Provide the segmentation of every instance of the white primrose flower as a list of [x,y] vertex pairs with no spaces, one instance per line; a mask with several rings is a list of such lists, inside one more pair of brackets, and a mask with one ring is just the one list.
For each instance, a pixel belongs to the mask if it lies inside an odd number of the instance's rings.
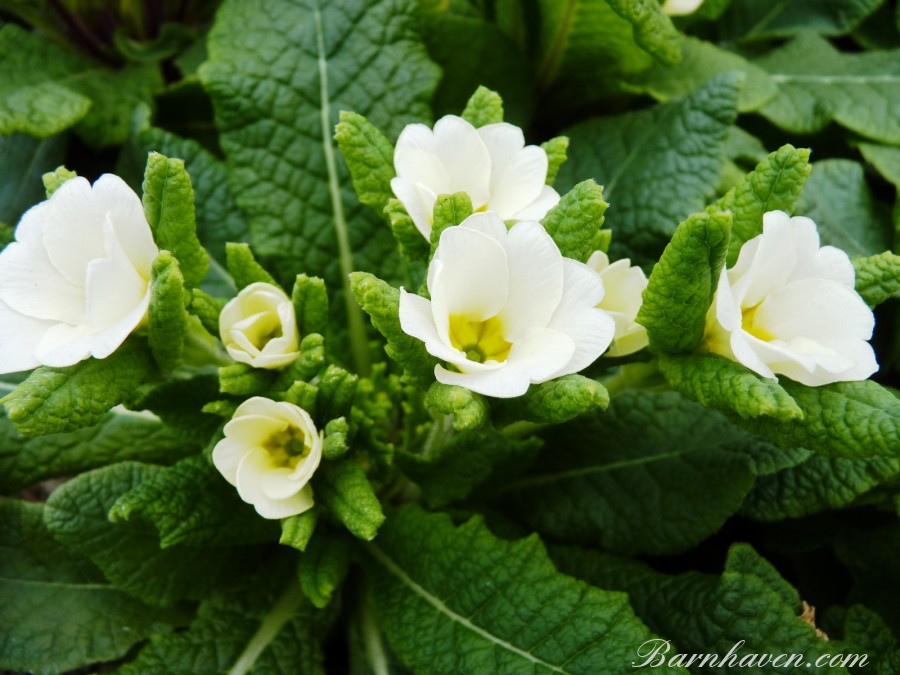
[[671,16],[681,16],[690,14],[696,11],[702,5],[704,0],[665,0],[662,8],[665,13]]
[[300,514],[314,506],[312,488],[308,483],[321,461],[323,441],[310,416],[305,410],[291,403],[274,401],[263,397],[253,397],[243,402],[236,410],[232,418],[224,427],[224,438],[216,444],[212,454],[213,463],[227,481],[236,487],[242,500],[252,505],[263,518],[278,519]]
[[774,379],[778,373],[806,385],[817,386],[840,381],[864,380],[878,369],[874,351],[868,343],[874,328],[874,315],[854,288],[855,276],[853,267],[846,253],[831,246],[820,246],[816,224],[807,217],[790,217],[782,211],[772,211],[763,215],[763,233],[744,243],[734,268],[722,270],[714,300],[707,317],[707,345],[710,350],[738,362],[762,376]]
[[587,265],[599,273],[604,285],[605,294],[598,307],[607,311],[615,321],[615,337],[606,355],[613,356],[622,356],[634,353],[648,346],[649,342],[646,328],[639,324],[635,320],[642,304],[642,294],[648,283],[648,279],[640,267],[630,265],[630,259],[621,259],[611,264],[607,255],[601,251],[595,251],[587,261]]
[[242,289],[237,296],[228,302],[222,310],[219,320],[220,337],[228,353],[234,360],[257,368],[274,369],[281,368],[293,362],[299,354],[299,340],[293,303],[283,290],[269,283],[256,282]]
[[70,366],[90,357],[105,358],[114,352],[147,315],[150,297],[151,264],[158,253],[139,198],[119,177],[106,173],[92,185],[80,176],[66,181],[49,199],[34,206],[23,215],[15,231],[15,240],[0,253],[0,373],[28,370],[43,365],[59,367]]
[[396,175],[391,182],[392,190],[425,238],[430,239],[434,205],[439,194],[468,193],[475,211],[494,211],[504,220],[540,220],[560,200],[559,193],[545,184],[548,168],[547,152],[537,146],[526,146],[522,129],[507,123],[496,123],[477,128],[460,117],[449,115],[437,121],[433,131],[423,124],[408,124],[398,138],[394,156]]
[[401,290],[399,311],[401,326],[406,333],[424,342],[428,352],[449,365],[449,369],[437,364],[434,377],[441,383],[460,386],[491,397],[506,398],[523,395],[530,385],[582,370],[607,350],[616,328],[611,315],[595,306],[603,299],[604,288],[598,274],[582,263],[564,257],[539,222],[521,221],[508,230],[500,216],[494,213],[479,213],[443,231],[426,279],[431,300]]

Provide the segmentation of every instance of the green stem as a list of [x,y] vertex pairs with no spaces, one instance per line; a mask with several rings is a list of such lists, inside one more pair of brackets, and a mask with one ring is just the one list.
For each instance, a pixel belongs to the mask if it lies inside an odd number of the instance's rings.
[[252,669],[260,655],[276,637],[284,626],[296,612],[302,603],[304,597],[298,583],[293,580],[285,591],[278,599],[263,619],[257,632],[253,635],[243,651],[229,671],[229,675],[244,675]]
[[367,661],[374,675],[389,675],[390,671],[388,660],[384,650],[380,629],[367,592],[363,591],[360,595],[359,616],[360,630],[364,646]]

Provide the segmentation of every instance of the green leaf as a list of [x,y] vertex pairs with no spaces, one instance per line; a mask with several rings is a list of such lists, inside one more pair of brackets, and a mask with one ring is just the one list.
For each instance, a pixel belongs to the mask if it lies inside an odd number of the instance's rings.
[[735,161],[743,160],[758,163],[762,161],[768,156],[768,152],[760,139],[739,127],[735,126],[729,130],[728,137],[726,141],[726,153],[729,158]]
[[502,122],[504,121],[503,101],[498,93],[480,85],[467,103],[462,113],[462,117],[474,126],[479,127]]
[[136,388],[153,374],[153,361],[146,343],[138,338],[132,337],[106,359],[89,359],[67,368],[40,367],[12,392],[0,400],[6,408],[9,418],[15,425],[19,433],[27,437],[77,430],[98,423],[112,407],[126,400]]
[[401,253],[409,262],[429,258],[430,244],[418,229],[400,201],[392,198],[385,209],[385,214],[388,219],[393,235],[397,242]]
[[604,214],[608,206],[603,196],[603,188],[589,178],[578,184],[562,197],[557,205],[547,213],[541,222],[564,256],[585,262],[595,249],[594,244],[598,233],[604,222]]
[[188,314],[185,308],[185,298],[184,279],[177,260],[169,251],[161,251],[153,261],[151,273],[151,296],[149,310],[148,342],[154,357],[161,370],[171,372],[182,360],[187,329]]
[[219,368],[219,392],[239,396],[251,396],[265,393],[276,381],[277,375],[274,371],[266,369],[259,369],[244,363],[235,363]]
[[569,139],[565,136],[559,136],[542,143],[540,147],[545,151],[548,157],[548,168],[546,180],[546,184],[551,186],[554,184],[560,168],[565,162],[567,158],[567,152],[569,144]]
[[43,524],[43,505],[13,500],[0,500],[0,593],[4,599],[0,606],[0,622],[4,627],[0,640],[0,668],[32,672],[57,673],[123,657],[132,646],[155,632],[160,633],[188,619],[181,609],[162,609],[147,605],[108,584],[98,570],[86,559],[60,545]]
[[327,291],[323,280],[316,277],[308,277],[304,273],[296,276],[292,292],[292,297],[299,334],[305,336],[314,333],[324,334],[327,329],[328,309],[328,300]]
[[348,436],[350,429],[345,417],[339,417],[329,421],[326,425],[324,431],[323,454],[324,459],[329,460],[334,460],[344,455],[349,451]]
[[746,76],[738,98],[738,111],[743,112],[754,111],[774,97],[778,89],[767,73],[735,53],[722,49],[711,43],[693,37],[681,36],[682,61],[675,65],[657,65],[634,76],[629,82],[629,88],[633,87],[635,92],[649,94],[661,102],[689,94],[715,76],[728,71],[740,71]]
[[530,463],[541,446],[541,442],[535,437],[516,441],[494,430],[468,431],[454,435],[449,440],[430,451],[419,454],[398,451],[395,458],[398,465],[423,491],[428,504],[437,507],[465,498],[477,487],[493,476],[500,477]]
[[277,286],[277,282],[256,260],[248,244],[227,242],[226,249],[227,269],[239,290],[253,283],[260,282],[272,284]]
[[373,326],[388,340],[385,349],[386,353],[403,368],[406,377],[415,385],[424,388],[429,386],[434,380],[434,366],[437,360],[426,352],[423,342],[406,334],[401,328],[399,320],[399,291],[371,274],[356,271],[351,276],[352,291],[361,308],[370,316]]
[[759,478],[741,508],[741,514],[754,520],[771,521],[800,517],[826,510],[844,507],[886,480],[900,473],[900,459],[884,457],[849,459],[814,455],[802,463],[769,476]]
[[225,299],[212,297],[199,289],[195,288],[191,290],[191,298],[189,306],[191,313],[197,317],[201,322],[203,326],[211,335],[219,335],[219,316],[223,308],[226,303]]
[[0,221],[11,225],[16,223],[24,212],[34,204],[44,199],[44,192],[41,179],[43,174],[56,168],[63,160],[67,140],[62,136],[41,140],[18,134],[0,137]]
[[724,165],[724,148],[729,129],[735,118],[740,76],[731,73],[718,76],[683,100],[645,110],[591,120],[568,130],[571,143],[568,161],[562,166],[557,183],[563,190],[588,175],[604,186],[604,199],[615,205],[607,215],[617,234],[611,246],[612,259],[628,257],[636,264],[654,263],[674,232],[677,224],[693,213],[701,211],[707,204]]
[[361,465],[351,460],[322,464],[315,475],[313,487],[317,502],[321,503],[355,536],[361,539],[372,540],[385,519],[380,502]]
[[371,579],[376,614],[393,651],[414,673],[553,672],[592,674],[622,672],[631,667],[635,647],[653,636],[632,613],[626,595],[600,590],[558,573],[548,558],[545,549],[535,536],[512,542],[495,538],[478,518],[456,528],[445,514],[429,514],[410,506],[391,518],[376,542],[365,547],[373,562],[365,568]]
[[724,265],[733,217],[729,212],[695,214],[680,224],[651,273],[648,285],[643,294],[643,301],[636,320],[647,328],[651,348],[657,351],[672,352],[687,352],[695,348],[702,340],[705,330],[707,312],[715,294],[721,271]]
[[119,70],[114,70],[65,50],[36,33],[27,31],[15,24],[7,23],[0,30],[0,111],[0,134],[7,135],[17,132],[41,138],[52,136],[75,125],[78,133],[91,145],[102,146],[122,143],[128,136],[131,113],[138,104],[152,105],[154,92],[163,82],[156,66],[129,66]]
[[250,506],[240,500],[234,487],[227,483],[205,457],[196,455],[184,459],[169,467],[153,467],[147,469],[147,477],[116,500],[109,512],[110,521],[116,523],[139,519],[152,525],[158,531],[160,548],[165,549],[180,544],[199,547],[263,543],[276,540],[278,526],[272,521],[261,519]]
[[[812,626],[800,619],[800,601],[797,594],[770,565],[745,543],[731,546],[723,575],[719,576],[695,572],[672,575],[661,574],[642,564],[590,551],[565,548],[552,549],[553,558],[565,572],[606,588],[627,592],[638,614],[651,628],[675,643],[662,646],[655,657],[639,661],[636,665],[655,666],[661,657],[669,665],[688,667],[692,673],[736,673],[752,667],[764,672],[782,672],[793,666],[795,671],[830,675],[847,674],[847,669],[814,665],[816,659],[827,653],[834,653],[833,644],[820,639]],[[696,662],[707,654],[717,654],[719,658],[716,668],[709,660]],[[799,656],[802,668],[786,659]],[[759,666],[764,655],[769,657],[764,669]],[[734,660],[724,661],[729,653],[735,654]],[[770,660],[780,656],[778,663]]]
[[884,0],[844,0],[835,3],[816,0],[732,0],[727,11],[722,16],[719,24],[722,40],[754,40],[785,37],[802,32],[812,32],[824,35],[841,35],[851,31],[864,19],[881,5]]
[[322,644],[334,618],[334,612],[317,610],[303,595],[294,577],[292,556],[283,555],[269,561],[253,576],[238,579],[238,588],[220,591],[200,604],[196,619],[184,630],[177,633],[154,635],[133,661],[117,670],[124,675],[142,675],[146,673],[283,673],[294,672],[312,675],[325,675]]
[[883,253],[864,258],[856,258],[852,260],[856,273],[855,289],[872,309],[900,291],[900,256],[888,251]]
[[497,408],[509,417],[530,422],[549,424],[563,423],[585,413],[606,409],[609,402],[609,394],[603,385],[592,379],[576,374],[571,374],[542,383],[531,385],[525,395],[511,400],[497,402]]
[[485,397],[462,387],[433,382],[425,395],[425,406],[442,414],[453,416],[453,428],[458,431],[473,430],[483,427],[490,420],[490,409]]
[[557,540],[590,544],[623,553],[667,554],[684,551],[716,532],[729,517],[737,512],[753,481],[753,462],[749,454],[759,442],[748,433],[729,424],[726,419],[672,392],[656,393],[628,391],[615,398],[604,415],[594,415],[555,429],[545,436],[546,446],[526,475],[494,490],[495,505],[532,528]]
[[811,168],[809,161],[809,149],[797,149],[790,145],[784,145],[760,162],[742,181],[716,202],[707,208],[708,213],[730,211],[733,219],[726,263],[733,266],[737,259],[741,246],[747,241],[762,233],[762,217],[767,211],[778,210],[792,213]]
[[832,245],[842,249],[850,255],[872,255],[891,248],[892,239],[890,218],[886,208],[876,200],[865,179],[863,165],[850,160],[832,159],[813,163],[813,170],[797,205],[797,212],[813,219],[817,224],[822,243]]
[[740,418],[749,419],[761,417],[769,417],[792,424],[803,417],[803,412],[787,391],[776,381],[761,377],[739,364],[718,355],[710,354],[676,355],[660,354],[659,359],[660,370],[672,387],[687,397],[711,408],[726,412],[736,413]]
[[332,364],[327,367],[320,377],[316,385],[319,391],[316,408],[318,419],[329,420],[344,416],[349,416],[359,380],[358,376]]
[[143,202],[145,214],[158,247],[171,251],[178,262],[188,288],[198,286],[205,276],[209,266],[208,255],[199,242],[195,217],[194,194],[189,175],[185,168],[183,160],[169,158],[152,151],[148,157],[143,186]]
[[5,415],[0,414],[0,493],[13,493],[45,479],[75,474],[114,462],[129,460],[168,463],[197,450],[197,446],[161,423],[159,419],[148,413],[136,413],[122,409],[117,409],[103,416],[98,424],[72,432],[45,435],[30,439],[22,438]]
[[314,508],[297,515],[286,518],[281,520],[282,532],[279,541],[279,543],[295,548],[301,551],[305,550],[315,530],[318,519],[318,511]]
[[53,491],[49,498],[45,510],[45,521],[52,534],[65,546],[91,559],[102,571],[105,577],[117,587],[149,603],[165,606],[183,598],[199,599],[244,573],[247,563],[255,558],[257,551],[251,548],[242,549],[201,548],[179,545],[161,549],[156,529],[151,525],[140,521],[115,523],[108,519],[109,512],[121,496],[154,477],[160,471],[159,467],[131,462],[123,462],[80,475]]
[[300,559],[298,573],[302,591],[315,607],[322,609],[329,604],[335,591],[340,587],[349,570],[351,549],[351,541],[345,536],[322,532],[312,541]]
[[59,165],[54,171],[45,173],[41,176],[48,201],[58,189],[67,181],[73,178],[77,177],[77,173],[68,169],[63,165]]
[[870,162],[884,178],[898,188],[900,188],[900,147],[882,145],[870,143],[859,143],[857,146],[866,161]]
[[782,128],[797,133],[813,133],[822,129],[832,120],[845,127],[864,136],[889,143],[900,143],[900,119],[891,112],[900,98],[900,50],[883,51],[849,54],[839,52],[824,39],[805,32],[779,49],[757,60],[755,64],[769,72],[772,80],[779,85],[780,93],[758,112]]
[[335,140],[349,170],[353,185],[360,202],[374,209],[375,213],[381,215],[390,200],[394,197],[390,182],[396,175],[393,164],[394,148],[382,132],[361,115],[351,112],[341,111],[335,131]]
[[676,64],[682,57],[678,43],[679,35],[668,16],[664,13],[658,3],[648,0],[606,0],[613,10],[633,26],[634,39],[637,44],[651,54],[660,62],[668,64]]
[[801,447],[826,456],[853,459],[877,456],[896,457],[900,454],[900,398],[873,381],[841,382],[812,388],[782,378],[781,384],[803,412],[803,419],[785,422],[763,418],[743,422],[748,428],[769,438],[783,447]]
[[441,233],[448,227],[459,225],[474,212],[471,200],[468,194],[464,192],[459,192],[454,194],[438,195],[433,208],[433,223],[431,233],[431,250],[433,254],[439,243]]

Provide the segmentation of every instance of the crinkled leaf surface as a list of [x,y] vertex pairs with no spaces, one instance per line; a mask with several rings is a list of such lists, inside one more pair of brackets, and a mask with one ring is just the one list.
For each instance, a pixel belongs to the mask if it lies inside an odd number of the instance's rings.
[[726,12],[722,15],[720,26],[723,39],[758,39],[789,36],[802,31],[807,31],[827,35],[839,35],[849,32],[882,4],[884,0],[732,0]]
[[855,285],[856,290],[871,308],[883,302],[900,290],[900,256],[888,251],[883,253],[864,258],[854,258],[853,262],[856,276]]

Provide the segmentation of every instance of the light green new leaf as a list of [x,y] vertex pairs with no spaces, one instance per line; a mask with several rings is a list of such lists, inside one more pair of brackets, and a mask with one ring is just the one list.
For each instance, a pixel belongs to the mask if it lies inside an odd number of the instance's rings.
[[110,409],[128,399],[138,387],[154,374],[153,359],[145,341],[133,336],[106,359],[89,359],[67,368],[40,367],[12,392],[0,400],[6,408],[9,418],[15,425],[19,433],[27,437],[77,430],[98,423]]
[[806,32],[783,47],[754,62],[769,73],[771,78],[779,87],[780,94],[758,111],[780,127],[796,133],[812,133],[820,130],[833,120],[843,126],[864,136],[888,143],[900,143],[900,118],[894,112],[900,100],[900,50],[840,53],[824,39]]
[[342,460],[337,462],[326,463],[319,467],[313,480],[313,487],[316,500],[332,513],[355,536],[361,539],[370,540],[374,538],[385,519],[380,502],[361,464],[351,460]]
[[161,370],[165,372],[174,369],[182,360],[188,324],[188,315],[185,305],[184,277],[181,273],[177,259],[167,251],[161,251],[153,262],[151,273],[151,294],[149,310],[148,343],[155,359]]
[[727,10],[721,18],[719,24],[721,37],[725,40],[755,40],[786,37],[803,32],[817,33],[823,35],[840,35],[850,32],[882,4],[884,0],[840,0],[836,2],[817,0],[732,0]]
[[145,214],[154,236],[154,240],[160,248],[171,251],[178,262],[187,287],[191,288],[199,285],[205,276],[209,267],[208,255],[199,242],[195,217],[194,194],[190,177],[185,168],[183,160],[168,158],[152,151],[148,157],[143,186],[143,202]]
[[0,134],[7,135],[17,132],[41,138],[49,137],[77,124],[76,130],[90,145],[103,146],[121,143],[127,138],[132,111],[139,104],[153,105],[153,92],[163,84],[158,68],[152,65],[130,66],[117,70],[67,51],[34,32],[29,32],[15,24],[7,23],[0,31]]
[[160,467],[132,462],[123,462],[80,475],[55,490],[49,497],[45,510],[45,521],[52,534],[64,545],[91,559],[102,571],[105,577],[117,587],[147,602],[165,606],[183,598],[198,599],[245,573],[248,564],[260,554],[255,548],[204,548],[176,545],[161,550],[157,531],[152,525],[139,521],[114,523],[107,516],[119,497],[156,476]]
[[18,134],[14,135],[0,137],[0,222],[14,225],[25,211],[45,197],[41,179],[44,173],[54,170],[63,160],[67,140],[62,136],[41,140]]
[[583,262],[595,251],[594,245],[598,233],[604,222],[604,214],[609,206],[603,196],[603,188],[592,180],[588,179],[575,185],[567,194],[563,195],[558,204],[548,212],[541,222],[564,256]]
[[657,64],[652,68],[636,75],[627,82],[637,93],[646,93],[661,101],[688,95],[716,75],[730,71],[740,71],[746,76],[738,98],[738,110],[743,113],[756,110],[776,95],[778,88],[766,72],[737,54],[718,47],[712,43],[683,35],[681,39],[682,61],[675,65]]
[[446,228],[458,225],[473,213],[473,206],[469,195],[463,191],[452,194],[438,195],[433,208],[433,221],[431,233],[431,250],[433,254],[439,243],[441,234]]
[[385,209],[385,213],[394,237],[398,243],[401,254],[409,261],[427,260],[430,249],[430,243],[417,228],[414,222],[400,201],[395,198],[389,201]]
[[330,363],[321,374],[316,384],[319,391],[316,403],[317,419],[328,420],[349,416],[360,377]]
[[651,348],[656,351],[673,352],[686,352],[695,348],[703,338],[706,324],[706,315],[715,294],[721,271],[724,265],[733,216],[727,212],[695,214],[679,225],[651,274],[636,321],[647,328]]
[[0,608],[0,668],[24,672],[61,673],[122,657],[136,643],[155,633],[161,633],[187,621],[189,615],[181,609],[163,609],[147,605],[110,585],[90,561],[60,545],[43,524],[43,504],[0,499],[0,594],[3,598]]
[[856,258],[852,259],[855,270],[855,289],[872,309],[900,291],[900,256],[888,251],[883,253],[864,258]]
[[225,248],[227,269],[239,290],[253,283],[260,282],[278,286],[276,280],[257,262],[249,245],[245,243],[239,243],[227,242]]
[[567,152],[569,144],[569,139],[565,136],[559,136],[542,143],[540,147],[545,151],[548,157],[548,168],[546,180],[546,184],[552,186],[554,184],[560,168],[565,162],[567,158]]
[[279,543],[304,551],[308,545],[315,530],[318,520],[318,512],[315,507],[297,515],[282,519],[281,522],[282,532],[279,541]]
[[199,547],[262,543],[276,540],[279,529],[274,522],[260,518],[250,506],[239,499],[237,492],[203,456],[195,455],[186,458],[169,467],[146,467],[147,476],[136,486],[120,496],[109,510],[109,517],[112,522],[134,521],[139,519],[152,525],[158,531],[160,548],[164,549],[180,544]]
[[161,423],[159,419],[148,413],[136,413],[122,409],[117,409],[108,413],[95,425],[72,432],[45,435],[30,439],[22,438],[5,415],[0,415],[0,493],[13,493],[45,479],[75,474],[114,462],[131,460],[150,462],[169,463],[199,449],[196,445]]
[[219,392],[239,396],[252,396],[266,393],[276,381],[277,375],[273,370],[256,368],[248,364],[240,363],[234,363],[218,368],[219,378]]
[[328,307],[328,296],[323,280],[316,277],[309,277],[303,273],[296,277],[291,296],[295,311],[298,331],[301,336],[306,336],[313,333],[323,334],[327,331]]
[[528,474],[494,490],[496,506],[530,527],[557,540],[590,544],[624,553],[668,554],[687,550],[718,530],[739,508],[752,483],[758,440],[720,416],[672,392],[658,393],[630,391],[617,396],[604,414],[586,417],[546,434],[546,445]]
[[813,163],[812,173],[797,203],[797,213],[810,217],[816,222],[822,243],[836,246],[851,255],[873,255],[891,248],[892,239],[890,218],[886,208],[876,200],[865,178],[863,166],[857,162],[841,159],[830,159]]
[[661,371],[672,387],[690,399],[695,400],[707,407],[725,412],[736,413],[740,418],[749,419],[760,417],[769,417],[789,423],[803,417],[803,412],[783,387],[776,381],[761,377],[739,364],[715,354],[694,354],[680,355],[660,354],[658,363]]
[[453,415],[453,428],[458,431],[479,429],[490,420],[490,409],[486,398],[482,395],[471,391],[462,387],[434,382],[429,388],[425,397],[425,406],[445,415]]
[[344,416],[327,421],[324,431],[323,452],[323,458],[327,460],[333,460],[341,457],[349,451],[348,438],[350,430],[349,425]]
[[[800,597],[767,561],[762,558],[747,544],[735,544],[729,551],[725,569],[721,577],[693,571],[677,575],[659,574],[643,564],[590,551],[567,548],[553,548],[550,552],[563,571],[603,587],[628,592],[637,613],[652,629],[674,643],[662,649],[652,663],[661,657],[698,674],[735,673],[751,668],[766,673],[786,672],[786,658],[794,654],[802,655],[802,663],[813,664],[821,655],[835,653],[834,644],[820,639],[813,626],[800,619]],[[848,675],[845,668],[809,665],[792,671],[824,675]],[[701,665],[704,654],[716,654],[723,660],[732,650],[736,656],[729,666]],[[779,662],[772,664],[774,657],[782,657]],[[760,665],[763,656],[770,658]]]
[[680,221],[704,208],[712,195],[725,161],[724,148],[729,129],[735,118],[740,74],[728,73],[717,77],[685,99],[645,110],[591,120],[566,131],[571,141],[568,161],[561,167],[557,183],[562,191],[589,175],[604,187],[604,199],[613,205],[606,215],[607,226],[617,233],[611,247],[612,259],[628,257],[636,264],[649,264],[655,262]]
[[230,673],[235,675],[249,673],[302,673],[306,675],[325,675],[322,645],[336,612],[317,610],[304,596],[295,579],[293,556],[283,555],[268,561],[257,574],[234,579],[238,587],[220,592],[201,603],[195,620],[184,630],[177,633],[154,635],[133,661],[116,671],[124,675],[142,675],[149,673]]
[[394,148],[380,130],[370,123],[363,116],[353,112],[341,111],[334,138],[349,170],[353,185],[360,202],[374,209],[375,213],[381,215],[388,203],[394,196],[390,183],[395,174],[393,163]]
[[322,609],[329,604],[335,591],[340,587],[349,570],[352,540],[341,534],[335,534],[327,531],[318,533],[300,558],[298,574],[302,591],[315,607]]
[[740,183],[707,209],[708,212],[730,211],[733,219],[726,265],[733,266],[737,259],[741,247],[745,242],[762,233],[762,217],[767,211],[778,210],[792,213],[811,168],[809,161],[809,149],[797,149],[790,145],[784,145],[760,162],[752,172],[748,173]]
[[[628,671],[634,658],[634,648],[653,636],[632,613],[626,595],[603,591],[556,572],[537,536],[509,542],[494,537],[479,519],[473,519],[456,528],[445,514],[432,514],[410,507],[390,517],[377,541],[365,547],[372,560],[364,568],[371,579],[375,612],[392,650],[412,671],[423,674],[452,673],[612,673]],[[685,673],[683,669],[671,669],[671,673]]]
[[578,374],[570,374],[543,383],[531,385],[525,395],[517,398],[498,401],[495,406],[508,417],[513,419],[546,424],[556,424],[568,421],[582,414],[599,410],[605,410],[609,402],[609,394],[605,387],[596,381]]
[[498,93],[480,85],[467,103],[461,117],[476,127],[499,123],[504,121],[503,101]]

